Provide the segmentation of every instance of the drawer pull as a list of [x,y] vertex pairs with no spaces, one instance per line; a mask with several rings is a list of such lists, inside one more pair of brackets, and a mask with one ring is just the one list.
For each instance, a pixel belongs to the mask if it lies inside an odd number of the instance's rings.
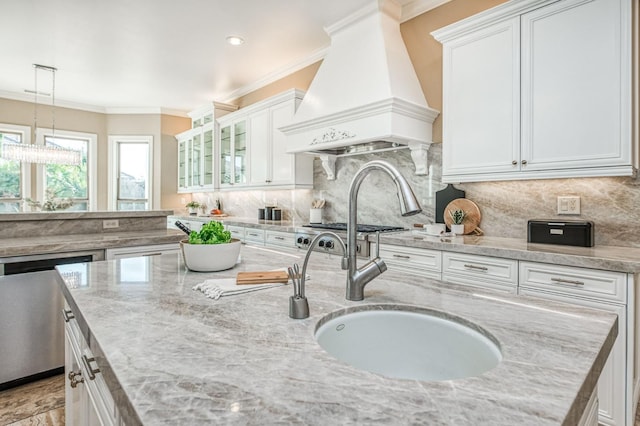
[[473,269],[477,270],[486,271],[488,270],[488,268],[483,266],[479,266],[471,264],[464,264],[464,267],[469,269]]
[[141,255],[144,257],[157,256],[162,255],[161,251],[156,253],[151,253]]
[[551,281],[559,283],[568,284],[580,285],[584,285],[585,283],[581,281],[575,280],[571,280],[559,278],[551,278]]
[[99,373],[100,369],[99,368],[93,369],[90,364],[90,362],[95,362],[95,357],[89,358],[85,355],[83,355],[82,358],[84,364],[89,374],[89,378],[90,380],[94,380],[96,378],[95,373]]
[[259,235],[260,234],[254,233],[248,233],[249,236],[258,237]]
[[403,255],[393,254],[393,257],[396,258],[404,259],[408,260],[412,257],[405,255]]
[[70,320],[75,318],[75,317],[72,311],[70,310],[63,309],[62,313],[65,322],[69,322]]
[[273,238],[277,240],[284,241],[285,239],[285,238],[280,236],[276,236]]

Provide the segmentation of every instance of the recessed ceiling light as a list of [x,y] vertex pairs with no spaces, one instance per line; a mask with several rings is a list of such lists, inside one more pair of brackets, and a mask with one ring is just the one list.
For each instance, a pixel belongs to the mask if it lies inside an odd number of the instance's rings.
[[227,36],[226,39],[227,42],[232,45],[236,46],[240,45],[244,43],[244,39],[238,36]]

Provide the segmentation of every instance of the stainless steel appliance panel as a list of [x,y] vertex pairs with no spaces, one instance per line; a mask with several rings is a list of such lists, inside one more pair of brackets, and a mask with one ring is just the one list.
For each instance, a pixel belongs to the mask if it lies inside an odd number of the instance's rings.
[[57,282],[57,273],[53,270],[48,270],[0,277],[0,361],[0,389],[11,387],[14,381],[61,368],[64,364],[64,336],[61,313],[63,306],[63,297]]

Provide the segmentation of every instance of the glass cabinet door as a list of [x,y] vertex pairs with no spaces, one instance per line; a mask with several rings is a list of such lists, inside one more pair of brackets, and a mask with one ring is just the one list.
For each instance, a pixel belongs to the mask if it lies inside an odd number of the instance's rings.
[[231,140],[231,126],[230,125],[221,128],[220,145],[220,184],[231,184],[232,182],[233,165],[232,161]]
[[192,186],[197,186],[202,185],[201,169],[202,153],[202,138],[201,134],[197,134],[193,136],[192,143],[191,169],[192,181]]
[[241,121],[234,124],[234,164],[235,168],[234,172],[234,183],[239,184],[246,183],[246,166],[247,162],[246,137],[246,121]]
[[213,136],[214,132],[212,128],[203,132],[202,150],[203,154],[203,169],[202,184],[206,186],[212,186],[214,182],[214,140]]
[[182,189],[186,188],[186,141],[180,141],[178,148],[178,188]]

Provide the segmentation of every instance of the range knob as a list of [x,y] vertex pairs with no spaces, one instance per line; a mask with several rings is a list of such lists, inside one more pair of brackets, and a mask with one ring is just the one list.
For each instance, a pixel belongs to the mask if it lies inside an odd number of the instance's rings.
[[303,244],[305,245],[309,245],[310,241],[310,239],[308,238],[304,238],[303,240]]
[[325,244],[325,248],[330,249],[332,249],[334,246],[334,242],[330,240],[327,240]]
[[302,244],[303,240],[303,239],[302,237],[298,237],[297,239],[297,243],[300,244]]
[[325,247],[325,240],[321,240],[318,242],[318,246],[321,247]]

